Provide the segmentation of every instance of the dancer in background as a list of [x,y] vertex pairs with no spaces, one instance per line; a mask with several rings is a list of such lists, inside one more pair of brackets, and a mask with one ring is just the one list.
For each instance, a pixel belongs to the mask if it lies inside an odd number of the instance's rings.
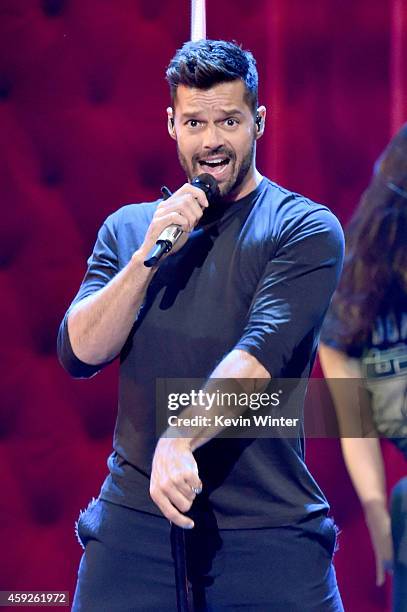
[[342,438],[341,443],[345,462],[363,508],[376,558],[376,584],[383,585],[386,569],[394,568],[394,611],[407,612],[407,477],[403,478],[392,491],[389,513],[386,492],[384,469],[379,437],[387,437],[399,448],[402,457],[407,458],[407,400],[406,393],[407,371],[407,123],[392,140],[375,165],[373,176],[346,231],[346,255],[343,273],[322,330],[320,353],[321,366],[331,389],[340,424],[347,426],[352,418],[349,396],[343,385],[328,379],[363,378],[376,434],[374,437],[354,438]]

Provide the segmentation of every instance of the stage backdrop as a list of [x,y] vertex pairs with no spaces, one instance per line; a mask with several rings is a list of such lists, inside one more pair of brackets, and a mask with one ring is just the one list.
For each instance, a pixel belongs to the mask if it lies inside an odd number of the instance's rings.
[[[1,481],[0,534],[3,551],[0,572],[0,590],[73,590],[81,551],[74,534],[74,522],[79,512],[98,491],[105,474],[116,411],[117,365],[88,381],[71,381],[56,361],[55,342],[58,325],[81,280],[98,228],[106,216],[124,203],[155,199],[163,182],[174,189],[185,180],[178,166],[173,142],[167,137],[165,111],[169,99],[164,76],[165,66],[177,47],[189,37],[189,4],[187,0],[0,0],[0,198],[3,219],[0,228],[0,263],[2,343],[0,438]],[[373,161],[405,117],[406,89],[406,3],[402,0],[231,0],[208,0],[208,38],[236,39],[256,54],[260,76],[260,101],[268,106],[266,135],[258,147],[259,170],[288,187],[328,204],[345,223],[368,182]],[[337,441],[310,441],[307,447],[308,461],[331,502],[333,515],[342,531],[335,565],[347,612],[387,611],[389,584],[378,590],[374,585],[374,561],[361,511],[344,468]],[[390,487],[406,468],[390,446],[385,447]]]

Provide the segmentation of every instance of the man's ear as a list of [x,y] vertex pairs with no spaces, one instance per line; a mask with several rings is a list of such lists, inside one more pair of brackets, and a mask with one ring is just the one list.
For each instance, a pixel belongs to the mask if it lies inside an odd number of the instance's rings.
[[172,138],[176,140],[175,126],[174,115],[172,107],[168,107],[167,110],[167,126],[168,132],[171,137]]
[[260,138],[263,135],[265,127],[266,111],[266,107],[262,105],[257,110],[255,124],[256,122],[256,140]]

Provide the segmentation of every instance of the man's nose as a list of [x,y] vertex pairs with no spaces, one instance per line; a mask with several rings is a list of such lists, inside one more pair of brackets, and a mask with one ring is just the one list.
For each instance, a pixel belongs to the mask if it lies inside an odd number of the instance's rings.
[[208,124],[204,132],[204,139],[203,146],[205,149],[209,149],[213,150],[218,148],[224,144],[223,137],[221,129],[217,126],[213,124]]

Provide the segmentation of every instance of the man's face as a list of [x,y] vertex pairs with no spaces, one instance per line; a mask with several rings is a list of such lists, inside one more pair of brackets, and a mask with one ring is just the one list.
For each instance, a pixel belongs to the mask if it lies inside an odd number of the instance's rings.
[[[260,134],[256,131],[253,114],[244,98],[245,88],[243,81],[238,80],[218,84],[206,90],[179,85],[177,89],[174,113],[174,127],[169,129],[172,137],[176,139],[179,160],[189,180],[202,173],[209,173],[217,180],[221,194],[224,198],[235,200],[249,192],[254,173],[255,141]],[[169,118],[173,114],[169,108]]]

